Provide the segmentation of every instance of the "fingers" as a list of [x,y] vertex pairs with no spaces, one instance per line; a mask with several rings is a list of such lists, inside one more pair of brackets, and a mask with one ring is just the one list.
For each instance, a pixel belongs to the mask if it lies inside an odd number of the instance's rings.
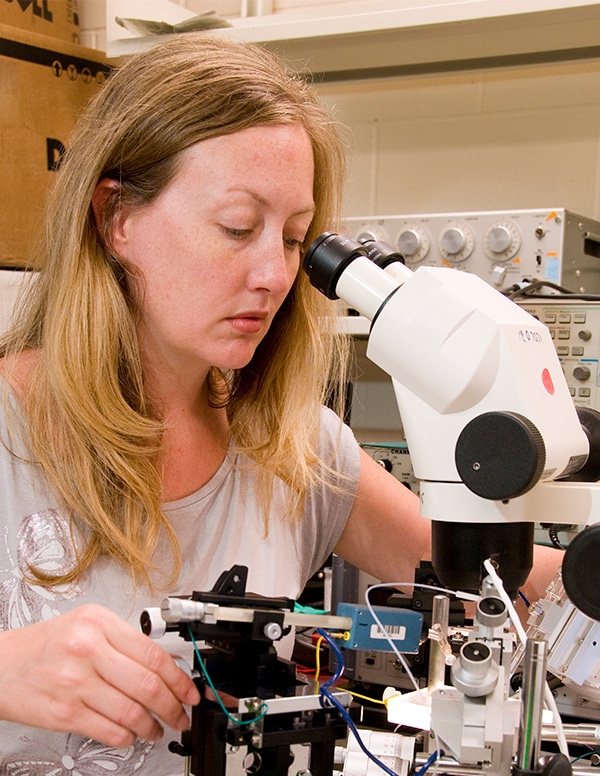
[[100,681],[88,683],[87,696],[93,705],[88,708],[82,700],[51,697],[47,705],[47,713],[51,728],[57,730],[75,732],[115,748],[131,746],[138,738],[150,741],[158,740],[164,734],[161,725],[141,706],[114,689]]
[[0,633],[0,718],[57,731],[79,733],[116,748],[130,745],[138,738],[154,741],[162,735],[162,723],[180,731],[190,724],[183,705],[199,702],[199,693],[192,680],[164,649],[110,611],[98,606],[92,605],[79,608],[59,617],[24,628]]
[[[145,727],[152,713],[168,726],[180,730],[186,729],[189,724],[189,719],[182,703],[195,703],[198,699],[198,692],[194,685],[192,691],[188,691],[187,685],[190,680],[181,669],[177,667],[169,655],[161,650],[162,654],[158,657],[154,656],[152,667],[145,663],[142,654],[133,659],[117,651],[113,653],[103,652],[97,658],[95,666],[99,676],[108,685],[119,690],[121,697],[118,706],[113,706],[113,716],[121,724],[137,732],[140,737],[144,737],[141,726]],[[104,712],[106,705],[103,697],[98,696],[90,701],[90,705]]]
[[[137,664],[161,679],[164,684],[181,703],[193,706],[199,702],[200,696],[195,684],[189,675],[184,672],[167,652],[154,641],[140,632],[135,632],[135,638],[129,633],[127,623],[119,621],[120,628],[108,632],[108,640],[120,654],[132,660]],[[154,694],[156,689],[147,675],[144,680],[149,682],[148,691],[150,695]],[[125,633],[121,630],[125,625]]]
[[[79,643],[75,638],[71,638],[70,649],[74,656],[91,662],[97,677],[106,685],[94,691],[88,688],[85,701],[89,708],[111,718],[119,725],[148,740],[156,738],[163,731],[154,716],[170,727],[180,730],[187,729],[190,720],[182,705],[199,703],[199,693],[192,679],[178,667],[172,657],[160,646],[112,613],[101,610],[103,618],[101,638],[90,641],[86,632]],[[98,612],[87,606],[81,618],[91,618],[96,625]]]

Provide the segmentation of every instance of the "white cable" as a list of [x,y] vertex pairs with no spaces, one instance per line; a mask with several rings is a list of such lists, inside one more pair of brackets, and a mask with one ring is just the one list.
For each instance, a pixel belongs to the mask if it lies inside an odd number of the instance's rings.
[[400,662],[416,690],[419,694],[421,689],[418,684],[405,658],[399,651],[395,643],[382,623],[377,616],[369,599],[369,594],[372,590],[382,588],[395,587],[407,584],[408,583],[383,583],[374,585],[368,587],[365,592],[365,601],[370,614],[380,630],[384,637],[388,642],[396,656]]
[[[420,583],[408,582],[394,582],[390,583],[381,583],[369,586],[365,592],[365,600],[368,610],[405,670],[417,692],[417,697],[422,703],[426,705],[425,699],[416,679],[403,655],[399,651],[396,645],[384,626],[377,616],[369,599],[369,593],[373,590],[381,588],[399,587],[403,587],[407,586],[413,588],[427,589],[464,599],[474,601],[478,601],[480,596],[460,591],[452,591],[445,588]],[[433,734],[436,748],[438,752],[442,751],[440,740],[436,731],[432,727],[431,732]],[[435,759],[433,776],[437,776],[440,756]]]
[[506,606],[520,641],[525,644],[527,640],[526,632],[522,624],[512,601],[506,592],[502,581],[495,569],[490,559],[486,559],[483,564],[486,570],[494,583],[499,596]]
[[[502,581],[495,569],[490,559],[486,559],[483,565],[494,583],[499,596],[506,606],[520,641],[525,645],[527,640],[527,635],[514,606],[512,601],[506,592]],[[562,720],[558,711],[555,699],[547,682],[545,682],[544,699],[547,707],[552,711],[554,722],[556,729],[558,742],[561,753],[569,757],[568,745],[564,731]]]
[[369,593],[373,590],[381,588],[400,587],[407,587],[425,589],[436,591],[459,598],[474,601],[478,601],[481,596],[459,591],[452,591],[441,587],[412,582],[387,582],[369,586],[365,592],[365,601],[368,608],[369,612],[399,660],[417,692],[420,694],[421,690],[416,679],[409,667],[407,662],[404,657],[399,651],[393,640],[377,616],[371,603],[369,597]]

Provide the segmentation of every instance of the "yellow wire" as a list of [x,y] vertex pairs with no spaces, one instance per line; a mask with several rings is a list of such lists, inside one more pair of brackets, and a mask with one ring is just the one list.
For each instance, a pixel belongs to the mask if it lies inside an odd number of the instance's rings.
[[[316,651],[315,662],[316,670],[314,680],[316,685],[318,685],[318,681],[320,670],[320,648],[324,639],[321,635],[316,642]],[[345,691],[354,697],[373,702],[378,704],[385,705],[384,701],[369,697],[346,689]],[[345,638],[346,634],[340,634],[340,638]]]
[[378,704],[385,705],[385,701],[381,700],[362,695],[346,688],[344,688],[345,692],[348,692],[351,696],[363,699],[364,700],[370,701]]
[[321,645],[324,639],[321,635],[316,642],[316,654],[315,659],[316,671],[314,679],[316,685],[318,685],[318,679],[320,671],[320,649]]

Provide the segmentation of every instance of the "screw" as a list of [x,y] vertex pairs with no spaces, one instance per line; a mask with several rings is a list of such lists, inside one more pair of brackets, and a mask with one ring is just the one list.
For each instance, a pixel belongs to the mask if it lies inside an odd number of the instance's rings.
[[273,641],[277,640],[281,637],[282,633],[282,629],[280,624],[275,622],[271,622],[266,624],[263,629],[264,635],[268,638]]

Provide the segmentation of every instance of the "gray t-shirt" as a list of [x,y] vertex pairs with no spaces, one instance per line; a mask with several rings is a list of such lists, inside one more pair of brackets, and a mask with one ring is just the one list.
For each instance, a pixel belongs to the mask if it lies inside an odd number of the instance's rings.
[[[277,480],[267,537],[254,486],[254,472],[229,455],[212,479],[195,494],[165,505],[165,511],[177,534],[183,555],[182,571],[176,587],[167,593],[174,595],[210,590],[221,573],[236,563],[249,567],[247,590],[264,595],[297,598],[311,575],[323,564],[341,535],[351,508],[359,476],[359,448],[350,430],[330,411],[323,408],[320,443],[326,460],[331,456],[332,468],[343,475],[333,480],[338,490],[322,485],[310,491],[302,522],[296,527],[284,518],[286,487]],[[137,627],[142,609],[159,605],[164,593],[152,595],[142,587],[134,591],[129,573],[104,557],[74,585],[49,588],[27,582],[28,563],[53,573],[67,568],[75,561],[68,522],[47,490],[37,468],[10,453],[0,443],[0,498],[1,520],[0,563],[0,630],[16,628],[59,615],[83,603],[103,604]],[[0,721],[0,776],[94,776],[146,774],[167,776],[183,774],[183,759],[167,751],[168,741],[179,740],[179,733],[167,730],[162,740],[156,743],[137,741],[135,745],[117,750],[75,734],[60,734]],[[159,642],[169,651],[191,660],[189,645],[172,633]],[[5,428],[4,412],[0,401],[0,428]]]

